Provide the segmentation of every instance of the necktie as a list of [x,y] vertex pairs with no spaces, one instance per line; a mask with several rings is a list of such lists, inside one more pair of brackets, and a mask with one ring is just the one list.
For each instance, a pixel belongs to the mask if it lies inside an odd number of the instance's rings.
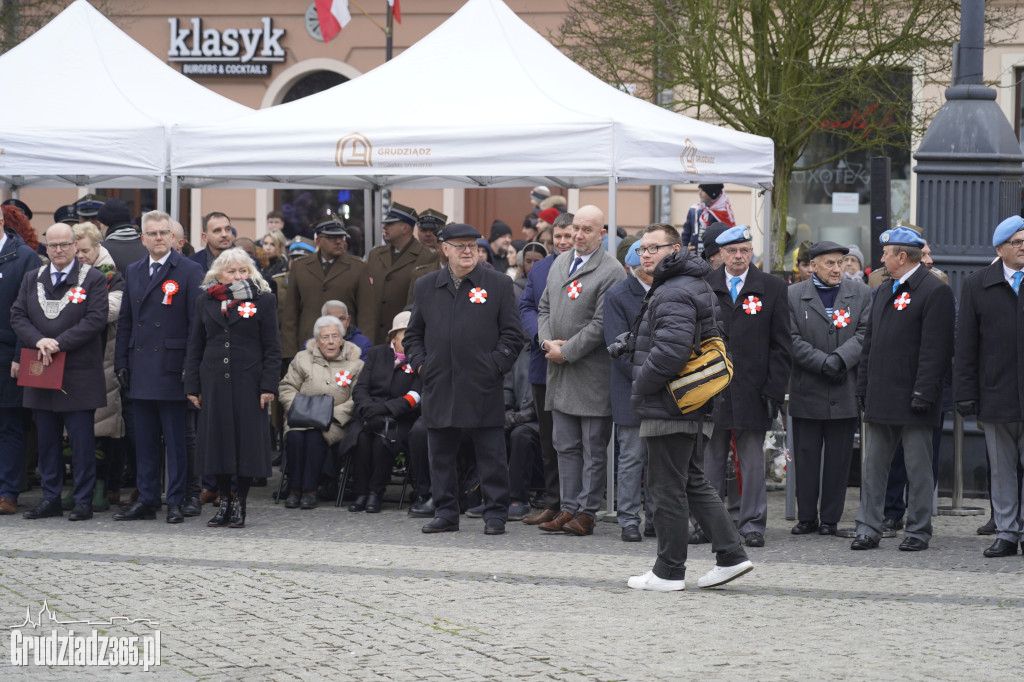
[[1018,271],[1013,274],[1012,280],[1012,285],[1014,292],[1019,294],[1019,290],[1022,278],[1024,278],[1024,272]]
[[730,279],[730,294],[732,299],[734,303],[738,297],[739,285],[742,280],[741,277],[735,276]]
[[54,280],[54,287],[59,286],[62,282],[66,274],[60,271],[59,271],[53,274]]
[[151,264],[150,271],[150,275],[151,279],[155,276],[160,266],[158,262],[152,262]]
[[577,269],[582,263],[582,257],[577,256],[574,260],[571,268],[569,273],[570,277]]
[[900,280],[894,280],[893,283],[892,289],[892,293],[896,292],[900,284]]

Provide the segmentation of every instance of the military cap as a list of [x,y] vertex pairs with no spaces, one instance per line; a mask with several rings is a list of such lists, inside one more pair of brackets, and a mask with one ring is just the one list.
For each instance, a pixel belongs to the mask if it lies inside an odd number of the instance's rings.
[[11,198],[2,202],[2,205],[9,205],[14,207],[20,211],[25,217],[31,220],[33,216],[31,209],[21,200],[15,198]]
[[73,225],[79,222],[77,212],[74,205],[64,205],[57,209],[54,214],[54,223],[64,223],[69,225]]
[[416,225],[418,218],[417,212],[413,209],[396,202],[392,202],[389,210],[382,222],[386,224],[397,222],[404,222],[412,226]]
[[721,233],[714,241],[720,246],[750,242],[752,238],[749,230],[746,225],[741,224],[730,228]]
[[314,233],[316,237],[325,236],[342,236],[348,238],[349,234],[342,223],[333,218],[327,218],[316,225],[314,229]]
[[546,186],[536,186],[530,191],[530,198],[539,203],[551,196],[551,190]]
[[298,234],[290,243],[288,247],[289,256],[296,256],[305,255],[315,252],[315,246],[306,238]]
[[903,225],[897,225],[897,226],[882,233],[879,237],[879,242],[883,245],[915,247],[922,248],[926,243],[919,234],[913,230]]
[[81,218],[84,217],[95,217],[106,202],[103,198],[95,194],[90,193],[84,196],[74,203],[77,215]]
[[418,223],[421,230],[438,230],[443,228],[447,223],[448,219],[446,215],[434,209],[429,208],[418,215]]
[[482,238],[481,233],[474,227],[468,224],[462,223],[453,223],[445,227],[438,235],[438,239],[442,241],[449,241],[455,239],[465,238],[478,239]]
[[1002,221],[994,230],[992,242],[995,248],[1010,240],[1013,235],[1019,231],[1024,230],[1024,218],[1018,215],[1014,215]]
[[810,246],[807,250],[809,260],[813,260],[819,256],[828,253],[838,253],[845,255],[850,251],[848,247],[836,243],[831,241],[820,241]]

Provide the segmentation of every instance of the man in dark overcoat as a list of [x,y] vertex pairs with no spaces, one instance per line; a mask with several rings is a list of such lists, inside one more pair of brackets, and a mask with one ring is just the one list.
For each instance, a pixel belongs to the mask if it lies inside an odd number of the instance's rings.
[[22,344],[10,324],[11,309],[18,295],[21,284],[28,272],[37,270],[40,263],[36,252],[23,241],[13,229],[4,229],[4,217],[0,211],[0,369],[0,429],[0,514],[15,514],[24,464],[23,393],[17,382]]
[[[115,352],[115,370],[131,401],[134,415],[138,498],[128,509],[113,515],[114,520],[154,519],[161,504],[161,475],[164,470],[160,435],[167,452],[167,523],[183,522],[188,462],[185,439],[187,406],[183,384],[184,363],[190,325],[194,317],[194,308],[203,276],[202,268],[172,249],[173,237],[169,214],[152,210],[142,217],[142,240],[149,257],[129,265],[125,274],[124,298],[120,311]],[[195,499],[190,501],[190,516],[199,514],[198,490],[194,490]]]
[[203,217],[203,224],[202,241],[206,246],[189,257],[201,267],[204,275],[209,269],[215,259],[225,250],[232,247],[236,239],[236,235],[229,216],[219,211],[214,211]]
[[510,493],[504,433],[503,375],[510,371],[525,341],[510,278],[478,264],[475,241],[482,235],[468,224],[447,225],[442,234],[442,247],[449,262],[448,268],[421,277],[416,283],[414,308],[404,341],[408,360],[423,379],[422,412],[428,431],[428,449],[435,518],[422,528],[425,533],[456,531],[459,527],[459,503],[456,455],[463,429],[472,436],[484,505],[483,517],[487,534],[504,534]]
[[[856,377],[870,306],[870,291],[862,281],[842,278],[842,261],[849,249],[833,242],[823,241],[810,246],[808,252],[811,274],[809,278],[790,287],[788,293],[792,316],[791,321],[793,356],[789,409],[793,432],[798,521],[791,532],[798,535],[816,532],[822,535],[834,535],[843,512],[854,438],[859,416],[855,393]],[[824,467],[821,459],[824,446]]]
[[874,295],[864,339],[856,395],[864,404],[866,452],[862,466],[861,506],[857,518],[857,536],[851,544],[851,550],[875,549],[883,532],[883,516],[886,485],[894,450],[902,437],[909,487],[907,525],[900,551],[926,550],[932,534],[931,516],[933,492],[932,453],[932,430],[940,422],[943,382],[952,358],[955,306],[952,290],[937,278],[930,275],[921,262],[922,238],[910,229],[900,226],[882,233],[878,239],[883,246],[882,261],[892,279],[884,281]]
[[365,269],[366,279],[360,288],[365,299],[359,306],[361,330],[376,344],[385,343],[393,318],[411,302],[414,281],[425,274],[438,270],[438,256],[413,237],[413,230],[418,218],[415,210],[394,202],[383,222],[383,236],[386,243],[371,250],[367,257]]
[[288,287],[281,308],[281,341],[283,358],[288,360],[304,347],[305,342],[313,336],[313,324],[319,318],[323,304],[335,298],[345,303],[350,315],[350,325],[358,325],[358,302],[363,284],[366,279],[364,262],[346,253],[347,232],[342,224],[332,219],[316,225],[316,253],[291,264]]
[[956,338],[954,389],[957,410],[964,416],[976,415],[983,424],[991,472],[991,495],[996,532],[995,542],[983,552],[986,557],[1014,556],[1024,536],[1024,497],[1018,484],[1018,467],[1024,464],[1024,315],[1022,311],[1021,282],[1024,277],[1024,218],[1012,216],[996,226],[992,241],[999,258],[994,263],[969,275],[962,286]]
[[99,270],[78,262],[76,241],[71,227],[61,223],[50,226],[45,235],[50,264],[27,272],[11,312],[11,325],[24,346],[38,349],[38,362],[49,366],[55,353],[66,353],[61,389],[24,388],[24,406],[33,409],[38,433],[38,465],[44,497],[34,508],[24,513],[25,518],[32,519],[62,515],[60,496],[64,471],[61,444],[65,428],[71,445],[74,480],[74,505],[68,517],[73,521],[91,519],[93,514],[91,505],[96,474],[94,423],[95,410],[106,405],[106,387],[103,370],[104,338],[108,313],[107,279]]
[[750,232],[744,224],[727,229],[716,238],[725,265],[705,276],[717,296],[723,329],[734,365],[734,378],[717,403],[713,415],[715,428],[705,452],[705,469],[708,480],[724,500],[726,493],[726,466],[734,438],[742,481],[738,528],[748,547],[763,547],[767,515],[767,503],[763,444],[765,433],[777,415],[786,395],[791,367],[790,307],[785,281],[750,266],[752,253]]

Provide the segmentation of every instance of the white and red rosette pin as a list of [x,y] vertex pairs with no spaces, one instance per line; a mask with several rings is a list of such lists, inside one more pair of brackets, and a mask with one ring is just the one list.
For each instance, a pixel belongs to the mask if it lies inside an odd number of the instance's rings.
[[835,327],[840,329],[844,328],[850,324],[851,317],[849,311],[844,309],[834,311],[832,317]]
[[911,301],[911,298],[908,292],[902,292],[893,302],[894,307],[897,311],[901,311],[908,307]]
[[481,304],[485,303],[488,295],[486,290],[481,287],[476,287],[469,291],[469,299],[471,303]]
[[69,295],[69,302],[77,304],[84,302],[86,300],[87,296],[85,289],[79,286],[76,286],[70,290]]
[[582,284],[577,280],[573,280],[567,288],[567,294],[569,298],[574,300],[579,297],[582,291]]
[[753,295],[749,295],[743,300],[742,307],[745,314],[752,315],[758,314],[762,308],[762,303],[760,299]]
[[346,370],[343,370],[336,373],[334,377],[334,381],[342,387],[349,387],[352,383],[352,377],[351,373]]
[[162,303],[165,305],[171,305],[173,297],[180,289],[178,283],[172,280],[167,280],[162,285],[161,289],[164,294],[164,297]]
[[238,314],[243,318],[247,319],[255,315],[257,311],[257,307],[252,302],[246,301],[239,306],[238,310]]

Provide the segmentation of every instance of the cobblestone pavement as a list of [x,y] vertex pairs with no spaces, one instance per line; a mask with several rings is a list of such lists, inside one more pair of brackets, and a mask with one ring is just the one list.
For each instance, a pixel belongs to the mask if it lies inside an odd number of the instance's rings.
[[[593,538],[551,535],[514,522],[505,536],[483,536],[481,520],[463,518],[460,533],[423,535],[421,523],[387,503],[382,514],[353,514],[328,504],[311,511],[286,510],[270,501],[270,487],[252,490],[247,529],[206,529],[213,508],[177,527],[158,521],[114,522],[106,512],[79,524],[62,518],[28,521],[17,516],[0,517],[0,624],[4,632],[0,669],[5,679],[141,677],[140,669],[12,667],[10,627],[24,622],[27,606],[36,612],[44,600],[63,620],[95,620],[118,616],[157,620],[161,634],[161,664],[149,674],[166,679],[499,680],[574,680],[783,679],[1020,680],[1024,558],[985,559],[980,552],[992,541],[973,532],[986,517],[936,517],[932,548],[918,554],[897,552],[898,539],[884,539],[879,550],[852,553],[847,538],[790,535],[782,491],[771,494],[766,548],[749,550],[756,570],[720,590],[697,590],[695,580],[714,564],[707,545],[692,548],[685,593],[648,593],[626,589],[626,578],[651,568],[656,542],[622,543],[616,523],[600,523]],[[139,631],[139,623],[105,628],[113,636]],[[845,521],[851,522],[857,507],[856,489],[850,489]],[[19,511],[37,502],[38,491],[22,495]]]

